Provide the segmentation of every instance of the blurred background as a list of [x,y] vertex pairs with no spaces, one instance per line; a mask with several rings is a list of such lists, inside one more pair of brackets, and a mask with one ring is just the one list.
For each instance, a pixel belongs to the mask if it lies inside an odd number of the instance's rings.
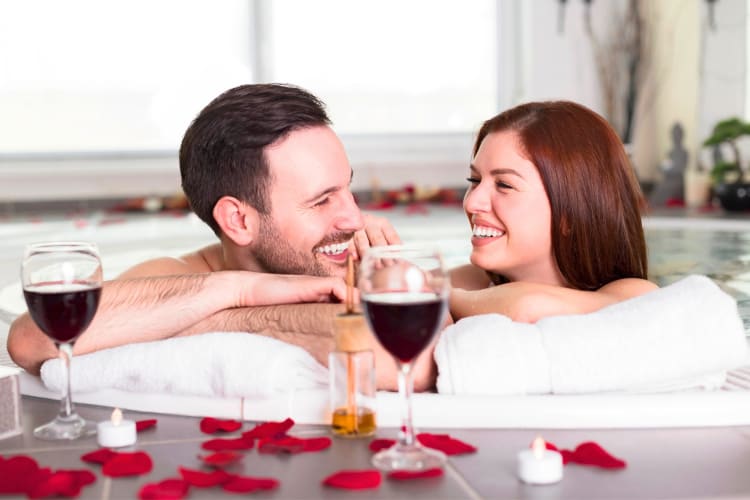
[[342,136],[355,172],[353,190],[364,193],[413,186],[428,192],[443,188],[463,188],[473,137],[483,120],[520,102],[545,99],[571,99],[593,108],[612,122],[629,149],[635,170],[647,192],[663,181],[675,161],[675,143],[686,152],[679,175],[706,181],[718,154],[703,145],[718,122],[728,118],[750,119],[748,75],[750,0],[321,0],[127,0],[5,0],[0,3],[0,213],[40,204],[180,196],[177,152],[183,132],[200,109],[223,90],[248,82],[289,82],[306,88],[325,100],[336,131]]

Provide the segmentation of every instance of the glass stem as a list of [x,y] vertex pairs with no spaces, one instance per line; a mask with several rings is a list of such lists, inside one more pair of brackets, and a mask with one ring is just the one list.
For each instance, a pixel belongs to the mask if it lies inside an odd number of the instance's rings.
[[401,395],[402,421],[401,431],[399,434],[399,444],[402,446],[413,446],[415,442],[414,431],[412,425],[412,414],[411,397],[413,389],[413,380],[411,374],[411,363],[401,363],[399,367],[398,382],[399,394]]
[[72,345],[69,343],[61,343],[59,349],[60,357],[64,365],[65,380],[63,386],[61,400],[61,407],[59,415],[61,419],[69,419],[73,413],[73,406],[71,396],[71,378],[70,367],[72,355]]

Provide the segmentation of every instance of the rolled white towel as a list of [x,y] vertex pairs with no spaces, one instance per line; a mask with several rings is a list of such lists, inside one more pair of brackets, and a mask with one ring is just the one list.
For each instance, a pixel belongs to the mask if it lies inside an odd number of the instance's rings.
[[641,296],[618,303],[589,314],[557,316],[542,319],[535,324],[516,323],[501,315],[485,315],[463,319],[443,332],[435,348],[435,358],[438,369],[438,392],[457,394],[570,394],[615,391],[647,392],[695,387],[716,388],[722,384],[725,370],[737,367],[746,361],[748,348],[735,300],[708,278],[695,275]]
[[[221,332],[173,338],[151,342],[131,344],[73,357],[71,368],[72,387],[75,392],[89,392],[107,388],[113,388],[142,393],[165,393],[202,396],[233,397],[268,396],[300,389],[310,389],[325,386],[328,382],[328,372],[305,349],[268,337],[242,332]],[[63,367],[59,359],[51,359],[42,364],[41,377],[46,387],[52,390],[60,390],[64,381]]]

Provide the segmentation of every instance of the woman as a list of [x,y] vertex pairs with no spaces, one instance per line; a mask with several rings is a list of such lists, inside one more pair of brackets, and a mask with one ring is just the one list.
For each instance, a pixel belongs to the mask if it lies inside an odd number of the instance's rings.
[[643,198],[636,178],[618,136],[603,118],[581,105],[564,101],[526,103],[497,115],[483,124],[475,142],[468,180],[470,184],[464,199],[464,209],[472,227],[471,264],[454,270],[452,276],[451,312],[454,320],[471,315],[494,312],[502,313],[517,321],[533,322],[545,316],[591,312],[612,303],[640,295],[657,287],[647,280],[647,253],[640,215]]

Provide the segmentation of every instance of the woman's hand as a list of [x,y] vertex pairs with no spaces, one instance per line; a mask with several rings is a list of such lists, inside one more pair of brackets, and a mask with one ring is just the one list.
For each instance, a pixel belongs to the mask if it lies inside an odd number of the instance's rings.
[[355,260],[360,260],[369,247],[391,245],[401,244],[400,238],[391,223],[386,218],[376,216],[369,214],[363,214],[365,224],[363,229],[356,232],[350,245],[349,250]]

